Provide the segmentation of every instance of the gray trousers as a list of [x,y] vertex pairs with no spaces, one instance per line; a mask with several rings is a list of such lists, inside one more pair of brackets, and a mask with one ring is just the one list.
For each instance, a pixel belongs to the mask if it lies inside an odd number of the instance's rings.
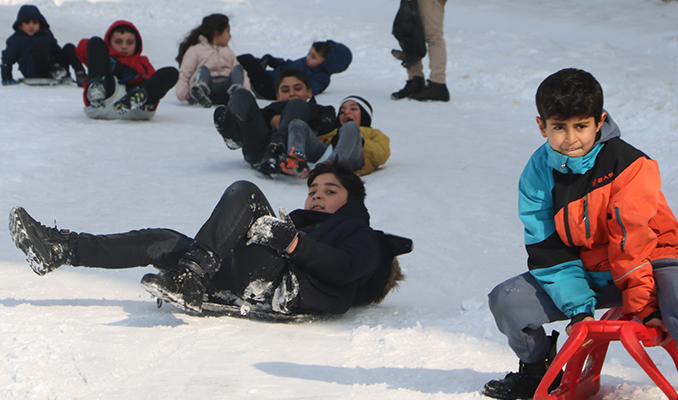
[[244,71],[242,65],[237,65],[233,67],[228,77],[212,77],[209,68],[204,65],[199,67],[197,76],[196,77],[196,84],[202,84],[208,89],[206,94],[208,95],[213,104],[228,104],[230,97],[229,88],[236,83],[242,87],[244,80]]
[[[359,126],[354,121],[349,121],[338,130],[338,140],[329,157],[330,158],[337,156],[341,159],[348,163],[351,168],[356,171],[363,167],[364,163],[362,148],[362,139]],[[303,152],[306,156],[307,161],[315,163],[323,156],[330,144],[321,141],[304,121],[296,119],[289,124],[288,133],[288,150],[294,149]]]
[[[558,309],[550,297],[530,273],[526,272],[500,283],[489,294],[489,306],[499,330],[507,336],[509,345],[519,358],[526,363],[533,363],[543,360],[548,354],[551,345],[543,327],[546,323],[570,319]],[[657,296],[662,317],[672,337],[678,339],[678,259],[653,261],[653,272],[657,287]],[[622,307],[622,292],[614,284],[600,289],[594,289],[597,295],[597,309]]]

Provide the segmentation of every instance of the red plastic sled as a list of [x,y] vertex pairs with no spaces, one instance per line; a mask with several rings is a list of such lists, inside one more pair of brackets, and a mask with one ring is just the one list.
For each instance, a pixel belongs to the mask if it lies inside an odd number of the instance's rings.
[[[597,393],[600,388],[600,375],[610,341],[620,341],[629,353],[670,400],[678,400],[678,395],[676,391],[657,368],[643,347],[657,346],[664,338],[664,332],[655,327],[647,327],[623,315],[621,307],[608,310],[599,321],[585,321],[574,325],[570,336],[554,359],[537,389],[533,400],[581,400],[586,399]],[[678,368],[678,350],[674,339],[664,346]],[[559,387],[549,394],[548,389],[566,363],[567,364]]]

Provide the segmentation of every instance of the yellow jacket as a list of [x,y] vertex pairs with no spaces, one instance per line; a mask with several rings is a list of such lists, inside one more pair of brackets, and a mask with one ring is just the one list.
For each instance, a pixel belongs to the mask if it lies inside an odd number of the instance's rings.
[[[370,127],[360,126],[360,133],[363,140],[363,156],[364,164],[362,168],[354,172],[358,175],[364,175],[372,172],[387,161],[390,156],[390,139],[378,129],[374,129]],[[338,128],[317,138],[326,143],[330,143],[333,137],[338,133]]]

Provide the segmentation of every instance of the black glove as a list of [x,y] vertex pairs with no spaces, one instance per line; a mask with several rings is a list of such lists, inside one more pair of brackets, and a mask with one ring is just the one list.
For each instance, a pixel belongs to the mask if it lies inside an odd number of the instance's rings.
[[137,70],[129,66],[119,62],[112,58],[111,59],[112,72],[119,82],[123,84],[128,83],[138,76],[139,74]]
[[290,247],[298,235],[298,232],[291,219],[284,208],[280,206],[279,211],[280,219],[270,215],[265,215],[258,218],[251,226],[247,234],[248,240],[246,245],[255,244],[263,245],[273,249],[282,254]]
[[265,54],[261,59],[261,64],[264,69],[268,67],[270,67],[274,69],[278,66],[278,60],[270,54]]

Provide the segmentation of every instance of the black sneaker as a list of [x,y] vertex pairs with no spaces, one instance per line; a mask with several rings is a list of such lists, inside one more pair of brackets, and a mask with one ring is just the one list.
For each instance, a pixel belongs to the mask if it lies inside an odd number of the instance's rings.
[[81,71],[77,71],[76,74],[76,83],[78,87],[84,87],[85,83],[86,83],[88,78],[87,73],[83,70]]
[[102,78],[93,78],[88,82],[86,96],[89,102],[91,107],[96,108],[103,108],[106,97],[106,91]]
[[119,100],[115,102],[113,106],[116,111],[121,115],[133,110],[139,109],[145,105],[148,97],[148,93],[145,89],[136,87],[128,92]]
[[420,101],[441,101],[446,102],[450,100],[450,95],[446,84],[433,82],[429,80],[427,86],[423,89],[411,95],[412,99]]
[[[171,303],[179,308],[189,312],[202,313],[202,308],[203,296],[206,290],[207,280],[204,276],[201,276],[193,270],[201,270],[199,265],[193,261],[181,259],[178,269],[173,269],[161,274],[148,274],[144,275],[141,281],[142,286],[153,296]],[[189,266],[187,263],[195,264]]]
[[204,108],[212,108],[212,102],[209,96],[209,88],[199,83],[197,83],[190,88],[190,94],[192,98]]
[[[544,360],[534,363],[525,363],[520,360],[518,373],[512,372],[506,375],[504,379],[500,380],[493,380],[485,384],[482,390],[482,394],[488,397],[505,400],[532,399],[542,379],[546,373],[548,366],[555,356],[557,352],[557,339],[559,335],[558,331],[553,331],[553,333],[549,338],[551,342],[551,347],[548,355]],[[551,392],[559,386],[561,381],[563,372],[561,370],[547,391]]]
[[215,110],[213,117],[215,127],[223,139],[228,148],[232,150],[236,150],[242,147],[243,135],[242,133],[244,124],[241,118],[235,114],[226,106],[220,105]]
[[394,100],[398,100],[411,97],[413,95],[426,87],[424,77],[416,76],[411,79],[407,81],[405,87],[397,92],[391,93],[391,98]]
[[23,207],[16,207],[11,210],[9,218],[9,231],[14,244],[26,255],[26,259],[30,266],[36,274],[42,276],[56,269],[65,264],[69,264],[72,257],[71,251],[69,251],[69,239],[70,231],[47,227],[41,224],[30,216]]
[[254,165],[256,170],[268,177],[273,177],[281,173],[279,162],[280,157],[284,155],[286,151],[286,146],[280,142],[270,142],[264,156],[259,163]]

